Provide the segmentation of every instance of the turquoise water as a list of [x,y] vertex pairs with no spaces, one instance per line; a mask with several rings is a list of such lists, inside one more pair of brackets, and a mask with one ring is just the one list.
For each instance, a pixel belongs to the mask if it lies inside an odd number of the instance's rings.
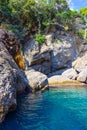
[[0,130],[87,130],[87,88],[83,87],[63,87],[61,88],[57,88],[47,91],[43,93],[31,94],[25,95],[21,95],[18,100],[18,107],[16,111],[8,114],[5,120],[0,126]]

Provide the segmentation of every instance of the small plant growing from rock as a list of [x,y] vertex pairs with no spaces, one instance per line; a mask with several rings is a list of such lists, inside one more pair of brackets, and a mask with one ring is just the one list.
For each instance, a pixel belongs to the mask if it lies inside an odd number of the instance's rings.
[[66,26],[64,27],[65,31],[68,31],[70,29],[68,28],[70,27]]
[[78,33],[78,35],[82,38],[84,38],[85,32],[85,30],[80,30]]
[[43,44],[45,41],[45,35],[40,34],[36,34],[35,39],[39,44]]

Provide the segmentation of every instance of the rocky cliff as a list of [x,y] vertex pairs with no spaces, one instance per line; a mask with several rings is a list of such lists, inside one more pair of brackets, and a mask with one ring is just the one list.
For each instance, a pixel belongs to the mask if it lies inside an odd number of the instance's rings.
[[11,110],[15,109],[17,104],[16,99],[17,93],[20,93],[24,92],[24,91],[28,84],[27,85],[27,80],[23,71],[18,68],[17,64],[16,64],[11,56],[5,47],[3,43],[4,42],[0,42],[0,122],[4,119],[5,113],[6,115],[8,111]]
[[[29,40],[24,43],[26,44],[24,44],[20,46],[20,42],[16,39],[16,41],[13,35],[10,35],[1,29],[0,30],[0,122],[2,122],[5,116],[8,112],[8,111],[13,110],[16,108],[17,102],[17,93],[21,93],[25,91],[30,92],[35,92],[40,90],[43,91],[46,89],[48,89],[50,85],[54,85],[54,84],[58,85],[62,85],[66,84],[70,85],[83,85],[87,83],[87,72],[86,74],[87,69],[86,64],[87,57],[86,50],[84,54],[82,53],[82,58],[79,52],[83,51],[84,52],[86,45],[82,43],[83,47],[84,48],[80,49],[82,46],[78,47],[76,46],[77,42],[76,38],[69,33],[70,32],[61,31],[57,31],[53,33],[46,35],[46,42],[41,45],[33,39],[34,40]],[[22,46],[22,50],[21,47]]]
[[43,90],[48,88],[48,83],[47,76],[39,72],[37,72],[33,70],[32,69],[32,73],[31,71],[27,71],[26,74],[22,69],[21,70],[18,66],[11,55],[10,54],[6,45],[7,44],[6,41],[6,33],[2,30],[0,30],[0,122],[2,122],[4,120],[5,116],[8,112],[9,111],[11,111],[15,109],[17,105],[17,94],[22,93],[26,91],[29,92],[33,92],[41,89],[43,92]]
[[76,46],[76,42],[75,38],[68,34],[69,33],[63,32],[62,33],[63,34],[59,34],[60,32],[57,31],[55,34],[53,33],[46,36],[46,43],[45,43],[40,46],[39,43],[38,43],[33,40],[33,41],[31,40],[25,43],[24,48],[24,55],[26,67],[26,69],[28,69],[32,68],[43,73],[48,75],[48,74],[56,71],[60,69],[67,68],[71,67],[72,61],[76,59],[78,55],[78,52]]

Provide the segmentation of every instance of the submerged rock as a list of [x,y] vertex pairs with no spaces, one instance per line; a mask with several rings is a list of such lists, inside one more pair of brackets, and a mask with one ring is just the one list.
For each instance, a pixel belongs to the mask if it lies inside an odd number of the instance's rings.
[[26,76],[29,82],[29,86],[30,86],[32,92],[34,92],[39,90],[43,90],[48,88],[48,80],[46,75],[41,73],[42,72],[40,72],[33,70],[28,70],[26,71],[25,72]]
[[17,65],[14,61],[12,57],[11,57],[9,53],[2,42],[0,42],[0,122],[2,122],[5,116],[8,112],[9,110],[13,110],[15,109],[17,104],[16,100],[16,96],[17,92],[19,93],[24,92],[25,89],[28,84],[27,85],[27,80],[25,76],[24,75],[23,71],[20,70]]

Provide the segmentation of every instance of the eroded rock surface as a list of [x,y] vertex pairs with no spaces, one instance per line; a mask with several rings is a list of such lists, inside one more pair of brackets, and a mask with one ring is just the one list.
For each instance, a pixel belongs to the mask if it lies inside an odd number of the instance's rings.
[[86,54],[83,56],[78,58],[72,63],[72,67],[78,72],[77,80],[84,83],[87,83],[87,54]]
[[67,68],[71,66],[73,60],[75,60],[77,56],[77,51],[75,47],[75,39],[69,36],[63,36],[61,37],[60,38],[59,43],[53,45],[53,52],[51,53],[52,65],[52,70],[55,71],[62,68]]
[[50,34],[46,36],[46,43],[44,43],[41,45],[33,40],[34,41],[27,41],[29,42],[25,43],[24,48],[24,55],[26,62],[27,69],[31,68],[41,72],[45,74],[49,74],[50,73],[58,70],[61,69],[67,68],[71,66],[73,60],[74,61],[78,55],[77,50],[75,44],[75,38],[74,38],[67,34],[65,36],[65,32],[62,36],[60,35],[58,34],[60,33],[56,33],[54,34]]
[[73,80],[77,79],[78,75],[78,73],[74,70],[76,69],[71,68],[67,70],[62,73],[62,76],[66,77],[70,79],[74,79]]
[[25,89],[28,84],[27,85],[27,80],[25,76],[24,75],[23,71],[20,70],[14,61],[5,47],[3,43],[4,42],[0,42],[0,122],[2,121],[9,110],[11,110],[15,109],[15,108],[17,104],[16,100],[16,96],[17,92],[19,93],[24,92]]
[[29,82],[29,86],[30,86],[32,92],[34,92],[40,90],[44,90],[48,88],[48,80],[46,75],[41,73],[42,72],[40,72],[33,70],[28,70],[26,71],[25,72],[26,76]]
[[45,74],[46,74],[50,73],[51,69],[51,66],[50,59],[51,61],[50,56],[50,48],[45,44],[40,47],[40,45],[36,42],[33,40],[34,41],[30,41],[25,44],[24,49],[24,55],[26,62],[26,66],[28,70],[31,66],[31,68],[37,70],[35,71],[39,71]]
[[87,67],[86,69],[84,68],[79,74],[77,80],[84,83],[87,83]]
[[72,64],[72,66],[76,71],[81,72],[82,70],[87,68],[87,54],[82,57],[78,57]]

